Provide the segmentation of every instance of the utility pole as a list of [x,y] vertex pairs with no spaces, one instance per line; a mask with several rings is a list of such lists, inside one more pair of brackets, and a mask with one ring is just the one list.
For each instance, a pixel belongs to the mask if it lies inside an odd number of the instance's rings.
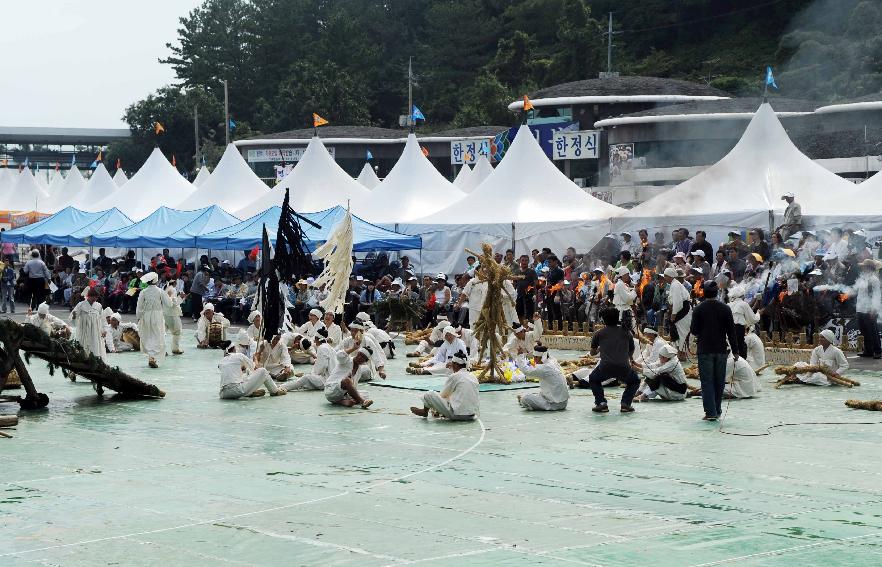
[[224,86],[224,104],[225,126],[225,140],[227,147],[230,142],[229,115],[228,87],[228,85],[226,78],[223,82]]
[[196,163],[201,165],[200,154],[199,124],[198,121],[198,106],[194,106],[194,125],[195,155]]
[[408,74],[408,97],[407,122],[411,133],[415,132],[414,131],[413,107],[412,96],[413,73],[412,68],[412,57],[409,57]]
[[612,72],[612,55],[613,23],[613,13],[609,11],[608,21],[607,44],[608,42],[607,57],[607,72],[610,73]]

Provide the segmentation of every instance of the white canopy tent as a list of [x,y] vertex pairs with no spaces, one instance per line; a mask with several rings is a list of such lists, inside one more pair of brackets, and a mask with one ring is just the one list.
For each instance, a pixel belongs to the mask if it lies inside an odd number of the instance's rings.
[[196,176],[192,183],[195,187],[199,188],[211,178],[211,173],[206,166],[200,167]]
[[728,231],[756,227],[773,229],[787,204],[780,197],[791,191],[800,205],[804,216],[835,214],[843,209],[842,197],[855,191],[854,185],[819,165],[800,152],[791,141],[769,103],[763,103],[752,118],[741,138],[732,150],[718,162],[686,181],[624,213],[613,222],[614,231],[634,231],[644,228],[652,232],[659,231],[666,234],[678,227],[705,230],[713,244],[725,241]]
[[835,206],[831,206],[827,213],[812,214],[808,215],[808,224],[815,228],[830,228],[834,227],[862,229],[876,233],[882,232],[882,186],[882,173],[878,172],[858,185],[849,184],[850,192],[843,195],[837,195]]
[[493,167],[487,157],[482,155],[477,160],[472,170],[471,176],[471,180],[472,189],[474,189],[486,180],[494,171]]
[[442,176],[422,152],[415,135],[411,133],[407,139],[402,155],[382,183],[369,193],[369,198],[352,205],[360,217],[370,222],[391,224],[409,222],[442,209],[463,198],[465,194]]
[[134,176],[126,183],[125,190],[117,191],[101,201],[89,205],[86,211],[98,211],[116,208],[136,222],[144,218],[161,206],[174,207],[196,191],[193,185],[186,181],[170,163],[158,148],[154,148],[147,160]]
[[371,190],[377,187],[381,182],[373,168],[368,161],[363,167],[356,180],[362,185],[368,189]]
[[287,176],[274,188],[234,213],[238,218],[249,218],[274,206],[281,206],[286,189],[290,189],[290,206],[297,212],[315,212],[338,206],[346,207],[350,201],[353,213],[359,213],[356,203],[366,200],[372,193],[349,175],[336,163],[318,137],[313,137],[300,160]]
[[[77,198],[84,189],[86,185],[86,181],[76,166],[73,166],[63,180],[60,172],[54,177],[49,189],[49,198],[45,203],[40,205],[40,212],[47,213],[53,213],[57,212],[65,207]],[[62,178],[60,185],[57,181]]]
[[247,205],[270,191],[269,187],[257,177],[233,144],[229,144],[217,166],[211,174],[204,177],[205,181],[200,185],[196,183],[207,169],[202,167],[193,185],[197,185],[197,189],[194,193],[178,204],[176,208],[183,210],[194,210],[213,205],[218,205],[226,210],[237,210]]
[[474,187],[472,180],[472,167],[468,164],[463,164],[460,170],[453,181],[453,185],[454,185],[461,190],[466,193],[470,192]]
[[444,209],[423,218],[399,226],[400,231],[410,234],[420,234],[423,238],[423,270],[449,272],[462,268],[465,247],[473,248],[483,242],[488,242],[498,250],[514,247],[516,253],[528,253],[531,248],[549,247],[562,252],[568,245],[587,251],[609,231],[610,219],[624,212],[621,208],[592,197],[572,182],[549,160],[528,128],[522,125],[503,159],[490,176],[465,197]]
[[76,198],[70,201],[68,205],[87,212],[95,212],[99,210],[95,208],[95,204],[106,199],[117,192],[119,188],[111,178],[103,163],[99,163],[86,183],[82,191],[78,194]]
[[112,179],[118,187],[122,187],[128,180],[128,177],[122,169],[117,169]]
[[42,189],[29,168],[24,168],[22,172],[16,175],[14,183],[7,184],[7,187],[0,196],[0,210],[26,212],[35,211],[39,211],[41,205],[45,203],[49,198],[48,194]]

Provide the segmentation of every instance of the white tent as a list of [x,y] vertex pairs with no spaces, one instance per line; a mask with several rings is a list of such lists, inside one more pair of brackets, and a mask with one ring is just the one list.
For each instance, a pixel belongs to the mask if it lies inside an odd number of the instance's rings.
[[117,191],[99,202],[91,204],[86,210],[97,211],[116,208],[136,222],[144,218],[161,206],[174,207],[193,193],[195,189],[169,162],[158,148],[154,148],[147,160],[134,176],[125,184],[125,190]]
[[399,227],[402,232],[421,235],[423,239],[423,259],[429,261],[429,270],[451,271],[463,267],[458,264],[464,256],[463,248],[478,246],[483,240],[500,250],[514,246],[517,253],[546,246],[562,252],[568,245],[587,252],[609,229],[610,219],[624,212],[621,208],[592,197],[566,177],[545,154],[528,128],[522,126],[503,159],[490,176],[464,198],[435,213]]
[[[194,193],[178,204],[177,208],[181,210],[193,210],[216,204],[226,210],[239,210],[270,191],[269,187],[257,177],[233,144],[229,144],[217,166],[210,175],[206,173],[203,178],[203,172],[208,172],[206,167],[201,168],[194,183],[198,187]],[[202,185],[198,184],[200,178],[204,179]]]
[[845,205],[841,197],[855,192],[854,185],[814,162],[795,147],[769,104],[764,102],[754,115],[739,141],[731,151],[719,161],[692,178],[626,212],[612,223],[616,231],[635,231],[642,228],[666,233],[677,227],[706,230],[713,244],[724,240],[728,231],[753,227],[770,228],[779,223],[773,217],[781,215],[787,203],[781,199],[783,194],[793,192],[801,206],[804,216],[837,214]]
[[462,191],[468,193],[474,188],[474,184],[472,182],[472,167],[468,164],[463,164],[459,172],[453,180],[453,184]]
[[381,183],[370,163],[368,161],[363,167],[360,173],[356,179],[363,186],[370,190],[373,189]]
[[65,178],[61,171],[56,171],[52,177],[47,191],[53,203],[57,201],[63,193],[63,187],[65,182]]
[[122,187],[128,180],[128,178],[125,173],[121,168],[118,168],[112,178],[115,183],[118,187]]
[[82,191],[76,197],[67,204],[83,211],[94,212],[100,210],[95,208],[95,204],[107,199],[118,191],[119,187],[110,176],[103,163],[99,163],[93,172]]
[[442,209],[463,198],[465,194],[441,175],[423,153],[415,136],[410,133],[401,156],[384,180],[370,193],[370,197],[362,202],[353,205],[360,217],[370,222],[387,224],[409,222]]
[[475,188],[485,181],[493,172],[494,170],[488,159],[482,155],[477,160],[472,170],[471,179],[472,188]]
[[290,205],[296,212],[315,212],[338,206],[346,207],[351,200],[353,214],[359,212],[356,203],[366,199],[372,193],[345,172],[334,160],[318,137],[313,137],[300,160],[282,182],[262,196],[234,213],[238,218],[248,218],[274,206],[281,206],[286,188],[290,189]]
[[60,187],[56,186],[56,182],[61,178],[61,174],[57,173],[50,187],[49,194],[49,199],[45,203],[40,205],[40,212],[47,213],[54,213],[62,209],[76,199],[84,189],[86,185],[86,181],[76,166],[73,166],[61,183]]
[[29,168],[24,168],[22,172],[15,177],[15,182],[7,185],[7,189],[0,195],[0,210],[25,212],[38,211],[41,204],[48,200],[48,195],[39,185]]
[[34,173],[34,178],[38,185],[44,192],[48,194],[49,183],[46,175],[40,172],[39,167]]
[[211,173],[206,166],[201,166],[192,184],[196,187],[201,187],[204,183],[210,179]]

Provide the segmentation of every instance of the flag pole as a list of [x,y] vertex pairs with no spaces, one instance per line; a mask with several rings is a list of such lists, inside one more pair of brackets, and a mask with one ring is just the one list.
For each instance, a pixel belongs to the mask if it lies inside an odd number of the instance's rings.
[[226,146],[228,146],[230,142],[229,114],[228,87],[228,82],[226,79],[223,81],[224,87],[224,103],[225,125],[225,138]]
[[413,77],[412,68],[412,57],[409,57],[408,72],[408,119],[409,129],[410,133],[414,133],[414,125],[415,121],[413,117],[412,81]]
[[198,106],[194,104],[194,131],[195,149],[195,153],[196,163],[201,165],[200,154],[199,126],[198,117]]

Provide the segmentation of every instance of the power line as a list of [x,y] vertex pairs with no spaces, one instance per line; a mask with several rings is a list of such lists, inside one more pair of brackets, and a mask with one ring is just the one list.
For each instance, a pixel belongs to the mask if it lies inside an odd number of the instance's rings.
[[732,11],[725,13],[667,25],[650,27],[637,29],[623,30],[616,31],[615,33],[634,33],[659,30],[685,26],[697,23],[723,18],[734,15],[751,11],[780,3],[785,0],[772,0],[767,2],[746,8]]

